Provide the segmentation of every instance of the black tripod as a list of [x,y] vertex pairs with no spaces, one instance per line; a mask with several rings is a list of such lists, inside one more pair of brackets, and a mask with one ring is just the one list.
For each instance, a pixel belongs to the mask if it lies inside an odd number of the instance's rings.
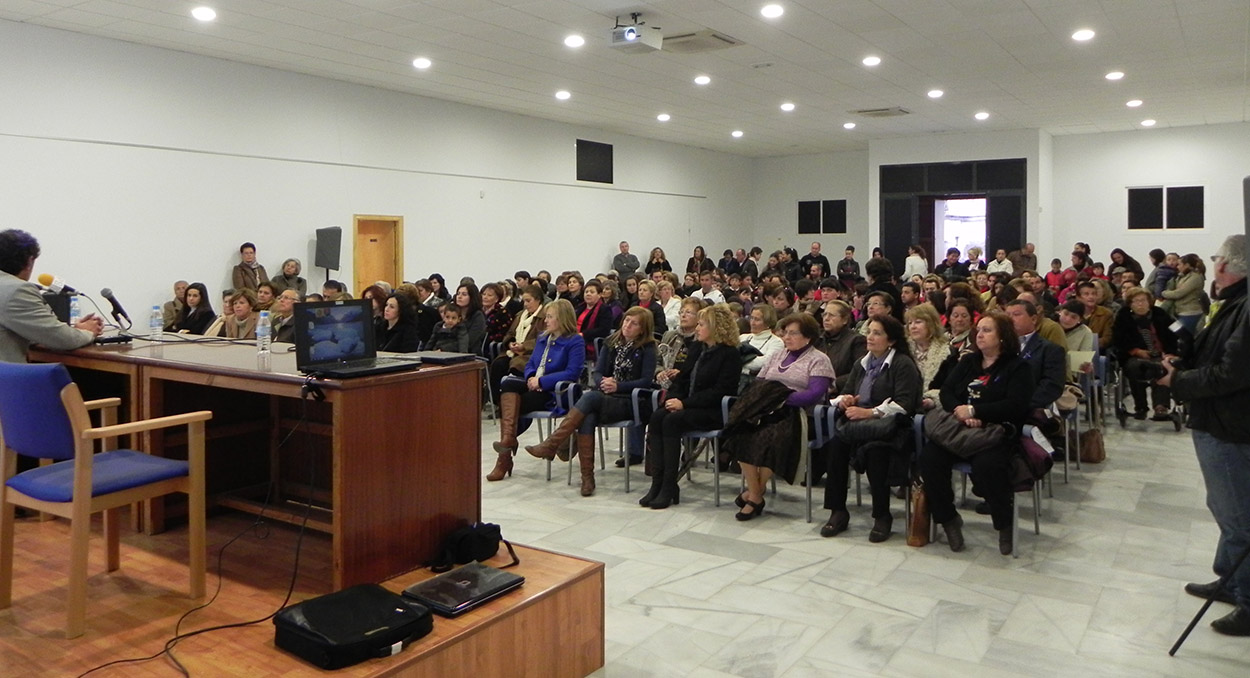
[[1220,578],[1215,589],[1194,617],[1168,653],[1171,657],[1175,654],[1204,615],[1236,571],[1238,570],[1250,554],[1250,548],[1247,548],[1238,559],[1229,573]]

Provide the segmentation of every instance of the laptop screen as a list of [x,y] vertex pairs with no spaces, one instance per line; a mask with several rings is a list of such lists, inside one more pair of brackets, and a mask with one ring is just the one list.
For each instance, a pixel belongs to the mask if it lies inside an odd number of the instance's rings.
[[355,300],[299,303],[294,308],[295,321],[294,326],[297,366],[301,371],[308,366],[372,359],[377,357],[373,330],[371,301],[367,299]]

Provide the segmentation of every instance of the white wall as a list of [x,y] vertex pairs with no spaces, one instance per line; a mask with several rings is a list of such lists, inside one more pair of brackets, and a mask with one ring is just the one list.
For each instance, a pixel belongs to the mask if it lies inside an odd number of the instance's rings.
[[[869,233],[868,224],[870,209],[865,178],[868,171],[868,152],[846,152],[757,159],[753,165],[754,188],[752,193],[754,224],[751,241],[764,249],[766,255],[784,245],[792,245],[802,254],[806,254],[812,241],[821,242],[824,254],[834,262],[842,257],[845,246],[854,245],[857,249],[857,259],[862,262],[868,258]],[[797,202],[809,200],[839,200],[847,200],[847,233],[836,235],[797,235]]]
[[[1053,251],[1039,251],[1039,255],[1062,258],[1066,264],[1072,243],[1083,241],[1091,244],[1096,260],[1106,262],[1110,250],[1120,246],[1148,267],[1147,253],[1155,247],[1184,254],[1192,251],[1205,258],[1214,253],[1226,236],[1243,232],[1242,178],[1250,174],[1250,124],[1245,123],[1087,135],[1054,137],[1054,170],[1055,194]],[[1128,231],[1127,226],[1127,187],[1164,185],[1204,185],[1205,229],[1199,230]]]
[[[132,311],[167,298],[169,283],[178,278],[204,281],[216,301],[243,240],[255,241],[261,262],[273,273],[286,256],[300,257],[310,280],[320,283],[324,273],[311,269],[313,230],[333,224],[344,228],[343,269],[331,275],[350,283],[352,214],[402,215],[405,219],[405,278],[414,279],[439,270],[451,281],[468,274],[485,281],[510,275],[516,268],[605,270],[620,238],[629,239],[640,256],[657,244],[683,263],[693,244],[743,243],[751,236],[750,159],[313,77],[0,20],[0,87],[6,105],[0,107],[0,228],[24,228],[38,236],[44,251],[35,272],[53,272],[86,292],[111,286]],[[576,183],[574,145],[578,137],[614,144],[615,185]]]

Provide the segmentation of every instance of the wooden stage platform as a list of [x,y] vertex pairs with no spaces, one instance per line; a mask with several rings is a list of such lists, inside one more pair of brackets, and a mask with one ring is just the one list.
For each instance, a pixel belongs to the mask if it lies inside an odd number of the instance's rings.
[[[528,578],[524,587],[458,619],[435,618],[434,631],[395,657],[375,660],[334,672],[324,672],[274,647],[272,621],[199,635],[180,642],[173,651],[192,676],[254,678],[330,675],[349,677],[543,676],[552,678],[586,676],[604,664],[604,566],[600,563],[519,546],[520,565],[512,570]],[[120,571],[106,574],[98,521],[93,534],[85,636],[70,641],[64,638],[69,526],[65,521],[42,522],[29,518],[17,521],[13,607],[0,611],[0,677],[75,676],[105,662],[156,654],[173,635],[178,618],[197,604],[186,597],[185,527],[152,536],[123,530]],[[209,517],[209,596],[217,586],[218,550],[235,535],[245,534],[226,549],[222,564],[222,589],[216,601],[184,620],[181,632],[263,618],[280,608],[291,578],[298,527],[272,522],[249,529],[255,517],[229,512]],[[329,591],[332,574],[329,537],[308,530],[304,536],[293,603]],[[90,676],[139,678],[179,676],[164,657],[145,662],[119,665],[96,671]],[[431,574],[420,569],[382,583],[395,592]],[[507,563],[503,548],[493,564]]]

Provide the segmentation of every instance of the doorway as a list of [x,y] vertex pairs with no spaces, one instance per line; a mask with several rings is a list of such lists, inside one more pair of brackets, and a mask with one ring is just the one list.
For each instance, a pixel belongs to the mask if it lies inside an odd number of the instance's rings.
[[959,249],[961,255],[961,261],[966,260],[968,249],[975,246],[981,249],[983,259],[986,251],[986,199],[982,197],[974,198],[939,198],[934,202],[934,249],[932,261],[935,265],[944,258],[947,250],[951,248]]
[[403,216],[355,215],[353,247],[354,294],[358,296],[367,287],[380,280],[388,281],[395,287],[403,282]]

